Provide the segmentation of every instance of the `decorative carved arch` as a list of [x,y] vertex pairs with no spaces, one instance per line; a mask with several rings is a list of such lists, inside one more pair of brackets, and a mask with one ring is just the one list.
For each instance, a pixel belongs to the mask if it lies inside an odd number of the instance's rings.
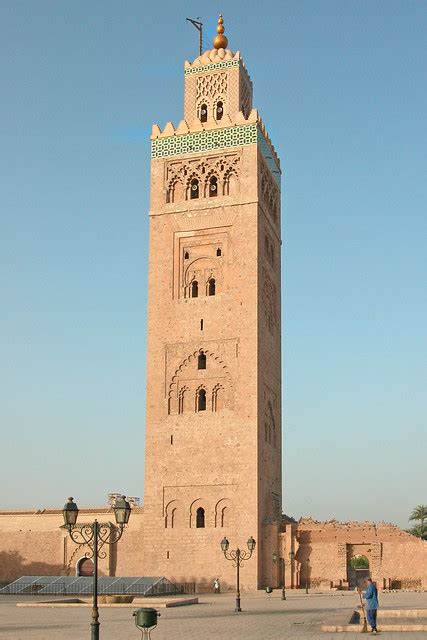
[[219,197],[220,193],[220,177],[216,169],[212,168],[206,173],[204,181],[203,188],[204,197],[209,197],[209,189],[210,181],[212,177],[215,177],[217,181],[217,194]]
[[206,411],[207,405],[207,390],[205,385],[202,384],[197,387],[195,395],[195,412],[197,413],[201,411]]
[[177,396],[177,382],[180,375],[185,368],[190,365],[194,359],[198,357],[199,353],[203,352],[208,357],[208,362],[211,357],[222,371],[223,374],[226,378],[230,386],[231,391],[234,392],[234,389],[230,372],[227,366],[221,358],[214,352],[208,348],[201,348],[195,350],[186,357],[175,371],[170,382],[168,390],[168,399],[171,399]]
[[[183,272],[183,280],[182,285],[184,289],[184,294],[186,298],[191,297],[190,292],[190,288],[191,284],[194,279],[198,280],[202,286],[207,284],[208,280],[213,277],[219,282],[221,281],[222,267],[214,255],[204,255],[197,257],[187,264],[185,264]],[[208,276],[203,275],[203,271],[209,271]]]
[[71,566],[76,555],[80,554],[83,548],[87,547],[88,551],[90,551],[90,548],[86,545],[78,545],[74,550],[68,562],[67,567],[66,575],[69,576],[71,568]]
[[277,291],[275,286],[265,271],[264,273],[264,279],[262,293],[262,301],[267,325],[269,332],[273,334],[278,324],[278,314]]
[[223,195],[236,195],[239,190],[239,177],[237,172],[234,166],[232,166],[227,169],[224,174],[223,187]]
[[215,527],[217,528],[227,526],[225,523],[224,518],[225,513],[224,512],[225,509],[229,509],[231,512],[231,500],[228,498],[222,498],[216,503],[214,512],[215,522]]
[[[189,389],[188,387],[184,385],[179,391],[178,398],[178,413],[181,414],[185,413],[187,408],[188,402],[188,395]],[[187,400],[186,398],[187,395]]]
[[197,102],[196,105],[196,109],[197,117],[201,122],[201,108],[204,104],[205,105],[207,110],[207,118],[208,120],[212,112],[212,107],[211,100],[205,97],[201,97]]
[[170,180],[167,189],[167,193],[166,195],[167,199],[167,203],[172,203],[182,201],[184,198],[184,184],[182,178],[178,176],[176,176]]
[[222,107],[223,111],[222,116],[219,120],[220,120],[224,117],[225,111],[226,100],[224,96],[222,94],[218,95],[217,95],[213,101],[212,112],[212,116],[215,120],[219,121],[217,119],[217,105],[220,101],[222,103]]
[[174,499],[167,504],[165,508],[165,528],[175,528],[181,524],[180,519],[180,515],[183,519],[184,511],[182,503],[180,500]]
[[221,410],[223,408],[221,402],[220,403],[221,398],[220,396],[221,392],[224,393],[224,388],[222,384],[221,383],[217,383],[214,387],[212,391],[212,410],[213,412],[217,412]]
[[194,179],[198,180],[199,186],[199,196],[200,198],[201,187],[203,183],[201,176],[199,172],[193,170],[190,175],[186,178],[185,187],[185,194],[186,200],[191,200],[190,196],[191,184]]

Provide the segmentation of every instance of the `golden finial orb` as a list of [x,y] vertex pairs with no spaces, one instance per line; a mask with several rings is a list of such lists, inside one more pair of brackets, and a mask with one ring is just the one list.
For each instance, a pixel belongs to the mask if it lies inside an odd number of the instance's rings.
[[213,39],[213,45],[215,49],[225,49],[228,44],[228,40],[224,33],[225,29],[223,25],[223,17],[220,13],[218,20],[217,31],[218,35]]

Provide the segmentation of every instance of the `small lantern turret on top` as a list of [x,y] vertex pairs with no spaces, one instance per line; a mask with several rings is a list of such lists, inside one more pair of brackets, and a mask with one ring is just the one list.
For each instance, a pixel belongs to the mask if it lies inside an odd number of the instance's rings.
[[192,62],[186,62],[185,69],[185,96],[184,117],[187,124],[191,126],[200,122],[204,129],[233,123],[241,111],[246,119],[252,110],[252,84],[248,73],[239,52],[234,52],[227,48],[228,40],[224,33],[223,18],[220,14],[217,26],[217,34],[213,39],[213,48],[206,51]]

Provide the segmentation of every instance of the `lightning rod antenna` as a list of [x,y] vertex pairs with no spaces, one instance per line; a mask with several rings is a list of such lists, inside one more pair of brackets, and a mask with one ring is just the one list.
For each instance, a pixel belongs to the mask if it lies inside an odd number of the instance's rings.
[[199,55],[202,55],[203,43],[203,24],[200,17],[196,19],[186,18],[186,20],[190,22],[199,32]]

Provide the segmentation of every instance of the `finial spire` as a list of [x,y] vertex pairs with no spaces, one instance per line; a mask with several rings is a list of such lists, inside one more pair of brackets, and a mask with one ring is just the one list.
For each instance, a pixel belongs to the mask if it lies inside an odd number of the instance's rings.
[[225,30],[223,23],[223,17],[220,13],[218,20],[217,31],[218,35],[213,39],[213,45],[215,49],[224,49],[227,47],[228,41],[227,37],[223,35]]

